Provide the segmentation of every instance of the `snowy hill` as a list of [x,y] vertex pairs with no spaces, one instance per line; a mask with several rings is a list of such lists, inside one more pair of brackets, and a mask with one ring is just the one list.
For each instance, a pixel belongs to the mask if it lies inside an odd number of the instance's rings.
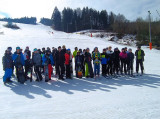
[[[3,119],[52,119],[50,118],[59,119],[126,119],[158,119],[160,116],[160,68],[159,70],[160,65],[159,61],[160,55],[160,51],[156,50],[151,51],[145,47],[143,47],[146,54],[145,59],[144,65],[146,74],[142,77],[130,78],[123,77],[115,79],[106,79],[102,78],[96,81],[92,79],[77,79],[61,81],[55,81],[47,83],[43,82],[28,82],[24,85],[21,85],[16,82],[11,85],[7,87],[4,86],[2,80],[0,80],[0,99],[1,97],[0,106],[1,106],[0,113],[0,117]],[[28,45],[32,51],[34,47],[35,48],[50,47],[56,47],[64,45],[68,48],[71,48],[72,53],[76,45],[80,48],[85,48],[89,47],[92,51],[95,46],[98,46],[100,51],[107,46],[118,47],[121,49],[124,45],[115,44],[112,42],[107,41],[100,38],[92,38],[88,36],[85,36],[74,33],[69,34],[57,31],[52,30],[50,27],[39,24],[40,25],[34,25],[16,24],[22,29],[18,30],[14,30],[2,27],[5,22],[0,22],[0,31],[4,33],[2,36],[0,33],[0,62],[2,62],[2,57],[6,48],[9,46],[13,47],[14,52],[17,45],[24,48]],[[0,67],[0,77],[4,76],[3,75],[2,64]],[[135,51],[137,47],[130,47]]]

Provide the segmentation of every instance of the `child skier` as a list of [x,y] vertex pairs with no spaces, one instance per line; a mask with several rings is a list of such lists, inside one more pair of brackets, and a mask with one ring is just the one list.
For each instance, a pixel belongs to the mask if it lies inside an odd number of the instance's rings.
[[109,58],[106,52],[106,49],[103,49],[103,53],[101,53],[101,58],[102,72],[102,76],[106,76],[107,70],[106,72],[107,68],[107,64],[109,60]]
[[83,64],[82,60],[82,56],[81,56],[79,51],[78,51],[76,57],[75,58],[75,62],[76,76],[78,78],[82,78],[82,74],[83,76],[82,71],[82,62]]
[[99,79],[100,69],[100,65],[101,57],[97,47],[96,47],[94,51],[92,56],[94,65],[94,75],[95,79],[97,75]]
[[128,76],[129,75],[133,76],[133,66],[134,58],[134,54],[132,53],[132,49],[129,49],[129,51],[127,55],[128,63],[128,70],[127,68],[128,72]]
[[13,66],[13,62],[12,57],[10,54],[10,51],[8,50],[6,50],[2,60],[3,68],[3,69],[5,72],[4,77],[3,75],[3,80],[4,84],[11,82],[12,82],[10,79],[12,75]]
[[43,61],[42,65],[44,66],[45,76],[45,82],[49,82],[47,81],[51,80],[52,71],[53,71],[52,67],[54,64],[53,56],[51,55],[51,51],[47,50],[45,55],[43,56],[42,61]]
[[72,61],[72,59],[73,57],[70,51],[70,49],[67,49],[67,52],[65,54],[65,59],[66,73],[66,79],[71,79],[72,78],[71,75],[71,71],[72,73],[71,69],[72,67],[71,68],[72,63],[71,65]]
[[122,48],[122,52],[119,54],[121,63],[121,74],[123,74],[123,70],[124,68],[124,73],[127,74],[126,66],[127,62],[127,53],[126,53],[124,48]]

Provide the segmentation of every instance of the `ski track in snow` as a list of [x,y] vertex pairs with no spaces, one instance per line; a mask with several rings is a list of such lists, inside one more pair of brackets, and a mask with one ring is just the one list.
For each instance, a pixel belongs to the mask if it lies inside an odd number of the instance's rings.
[[[131,78],[121,77],[117,79],[106,79],[102,78],[95,81],[92,79],[77,79],[61,81],[54,81],[49,83],[41,82],[34,82],[30,83],[28,80],[25,85],[21,85],[15,81],[12,85],[6,86],[8,87],[4,86],[2,80],[0,80],[0,119],[52,119],[50,118],[58,119],[126,119],[159,119],[160,115],[160,65],[159,61],[160,55],[160,51],[154,49],[151,51],[143,46],[146,55],[144,64],[145,70],[146,75],[141,77]],[[85,48],[89,47],[92,51],[95,46],[99,46],[98,47],[101,52],[103,48],[111,45],[113,48],[117,47],[121,49],[123,45],[116,44],[112,42],[105,41],[104,39],[97,38],[93,38],[86,36],[75,34],[69,34],[57,31],[53,31],[50,27],[42,25],[33,25],[17,24],[22,29],[18,30],[13,30],[2,27],[5,22],[0,22],[0,30],[4,32],[4,35],[0,35],[0,45],[1,43],[0,52],[0,62],[2,62],[2,57],[6,48],[11,45],[13,49],[13,52],[18,45],[24,49],[28,45],[32,51],[35,47],[39,48],[46,47],[56,47],[64,45],[68,48],[71,48],[72,53],[76,45],[80,48]],[[0,65],[0,77],[4,76],[3,75],[2,65]],[[131,47],[135,53],[136,48],[135,47]],[[49,33],[51,30],[54,34]]]

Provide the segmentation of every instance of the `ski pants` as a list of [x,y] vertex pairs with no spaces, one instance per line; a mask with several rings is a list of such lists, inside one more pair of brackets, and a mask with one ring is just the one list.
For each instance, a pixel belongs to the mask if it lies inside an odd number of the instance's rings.
[[133,74],[133,61],[131,61],[130,60],[129,65],[127,69],[129,74]]
[[51,78],[51,74],[52,76],[53,69],[51,64],[48,64],[48,74],[50,80]]
[[66,78],[71,78],[71,69],[70,71],[71,68],[69,63],[67,66],[66,64]]
[[127,73],[126,66],[127,63],[126,63],[125,59],[121,59],[121,73],[125,72],[124,73],[126,74]]
[[112,61],[109,61],[107,67],[107,72],[108,76],[110,73],[112,76],[113,72]]
[[119,65],[120,67],[119,61],[115,61],[114,64],[114,68],[113,69],[114,73],[117,73],[118,75],[119,69]]
[[99,75],[100,73],[100,64],[96,64],[95,62],[94,67],[94,75]]
[[102,75],[106,75],[107,64],[102,64]]
[[94,67],[94,75],[99,75],[100,69],[100,64],[96,64],[95,62]]
[[63,78],[64,70],[65,66],[64,68],[64,64],[56,64],[56,72],[59,76],[59,78]]
[[35,71],[37,79],[42,80],[42,79],[41,70],[40,72],[41,68],[40,66],[35,66]]
[[142,59],[138,60],[137,58],[136,63],[136,70],[137,74],[139,70],[139,64],[141,68],[141,72],[143,72],[144,68]]
[[86,70],[85,75],[86,78],[88,75],[89,73],[91,78],[93,78],[94,74],[93,76],[93,70],[91,62],[87,63],[85,63]]
[[10,79],[12,75],[12,68],[7,68],[6,70],[5,68],[5,73],[3,77],[3,82],[6,82],[8,78],[9,79]]
[[29,72],[30,68],[30,66],[26,65],[25,68],[25,76],[27,79],[27,73]]

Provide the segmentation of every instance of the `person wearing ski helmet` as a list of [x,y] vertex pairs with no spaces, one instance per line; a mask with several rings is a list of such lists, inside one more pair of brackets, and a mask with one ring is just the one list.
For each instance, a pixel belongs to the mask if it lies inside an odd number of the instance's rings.
[[83,63],[82,58],[79,51],[77,51],[77,54],[75,58],[75,65],[76,73],[76,77],[78,77],[78,71],[82,71],[82,61]]
[[[54,63],[53,57],[51,53],[51,51],[47,50],[46,53],[42,58],[42,65],[47,66],[48,70],[47,68],[48,72],[48,74],[47,74],[49,77],[49,79],[46,79],[45,82],[49,82],[47,81],[51,80],[51,76],[53,71],[52,65],[53,67]],[[46,70],[45,68],[44,71]]]
[[65,59],[66,73],[66,79],[71,79],[71,65],[73,56],[72,55],[70,49],[67,49],[65,55]]
[[12,57],[14,64],[14,65],[16,68],[16,73],[18,81],[19,83],[20,80],[18,75],[19,73],[18,66],[22,66],[22,72],[24,72],[23,66],[25,66],[24,56],[21,51],[21,48],[20,47],[16,47],[16,51],[13,55]]

